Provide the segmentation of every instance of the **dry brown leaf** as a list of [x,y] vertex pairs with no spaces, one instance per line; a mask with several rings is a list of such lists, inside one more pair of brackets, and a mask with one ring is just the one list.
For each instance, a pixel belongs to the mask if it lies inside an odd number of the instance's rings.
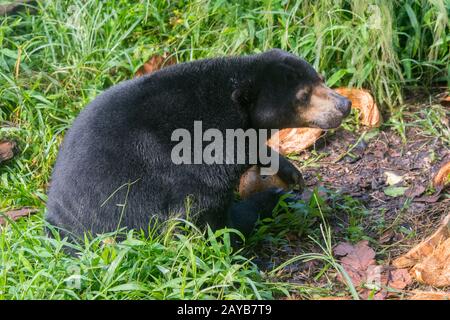
[[[358,290],[359,294],[362,299],[366,299],[370,298],[376,300],[382,300],[389,296],[388,288],[393,288],[399,290],[405,289],[412,281],[411,277],[407,269],[394,269],[381,265],[377,265],[375,259],[375,251],[368,246],[368,241],[362,241],[355,245],[347,243],[341,243],[336,246],[333,251],[336,256],[341,256],[340,262],[343,267],[349,276],[353,284]],[[339,280],[344,282],[343,278],[339,275]]]
[[[435,191],[434,194],[430,195],[423,195],[420,197],[414,199],[415,202],[417,202],[434,203],[438,201],[444,188],[441,186],[437,186]],[[406,195],[406,192],[405,193]]]
[[433,254],[434,250],[450,236],[450,213],[444,219],[442,224],[435,233],[413,248],[409,252],[393,261],[393,265],[397,268],[408,268],[412,267],[419,262],[423,260],[427,257]]
[[345,242],[340,242],[333,250],[334,254],[338,256],[345,256],[354,251],[355,249],[353,245],[349,243]]
[[137,71],[135,74],[136,77],[142,76],[142,75],[154,72],[170,65],[176,64],[176,60],[175,58],[171,56],[171,57],[166,53],[163,55],[154,55],[149,58],[147,62],[142,65]]
[[377,127],[381,125],[382,119],[380,111],[373,98],[369,91],[362,89],[348,88],[343,87],[335,89],[337,93],[350,99],[352,103],[352,107],[360,110],[361,116],[361,122],[364,126],[371,127]]
[[450,184],[450,162],[447,162],[442,166],[434,177],[433,180],[433,185],[435,188],[442,187],[446,186],[446,185]]
[[314,128],[290,128],[281,130],[276,133],[268,140],[267,144],[272,148],[283,155],[301,152],[314,144],[318,138],[322,135],[323,131],[322,129]]
[[450,300],[450,292],[425,291],[414,291],[412,292],[413,296],[409,297],[409,300]]
[[278,175],[274,175],[262,176],[260,173],[260,168],[257,166],[253,166],[244,173],[240,180],[239,189],[239,193],[242,199],[244,199],[255,193],[264,191],[270,188],[275,187],[281,188],[287,190],[288,186],[285,182],[280,179]]
[[1,142],[0,140],[0,163],[6,161],[10,159],[14,156],[14,150],[16,146],[16,143],[13,141],[6,140],[2,140]]
[[375,251],[368,246],[368,241],[361,241],[355,245],[352,245],[348,243],[341,243],[336,246],[333,251],[336,256],[341,256],[340,262],[347,273],[356,287],[360,286],[366,282],[369,271],[369,267],[376,265],[375,259]]
[[409,198],[415,198],[423,194],[426,190],[426,188],[425,187],[421,185],[415,184],[407,189],[405,192],[405,196]]
[[[23,209],[13,210],[3,213],[12,220],[14,221],[22,217],[26,217],[39,211],[38,209],[34,208],[21,208]],[[0,225],[4,225],[7,223],[7,219],[1,215],[0,216]]]
[[412,282],[412,279],[407,269],[396,269],[389,272],[389,281],[388,283],[389,287],[394,288],[400,290],[402,290]]

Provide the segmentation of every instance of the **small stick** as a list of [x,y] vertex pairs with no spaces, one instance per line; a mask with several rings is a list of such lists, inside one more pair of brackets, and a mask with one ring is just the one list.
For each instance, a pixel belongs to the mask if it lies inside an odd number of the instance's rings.
[[366,135],[366,131],[364,131],[360,136],[354,145],[353,145],[345,152],[340,155],[334,160],[333,159],[332,163],[336,163],[341,160],[353,150],[361,141],[365,136]]

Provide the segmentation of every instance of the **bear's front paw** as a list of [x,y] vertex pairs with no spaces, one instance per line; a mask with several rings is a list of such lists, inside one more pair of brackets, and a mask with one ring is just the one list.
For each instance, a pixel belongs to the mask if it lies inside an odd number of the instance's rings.
[[289,186],[289,189],[296,190],[302,192],[305,186],[305,183],[303,177],[301,173],[296,167],[295,165],[294,165],[286,159],[282,159],[284,160],[280,162],[280,167],[278,172],[278,176]]

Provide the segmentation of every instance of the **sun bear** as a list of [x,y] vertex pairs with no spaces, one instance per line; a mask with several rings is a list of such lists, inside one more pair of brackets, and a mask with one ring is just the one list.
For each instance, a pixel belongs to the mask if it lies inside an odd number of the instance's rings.
[[[173,159],[174,149],[180,143],[172,138],[178,128],[194,136],[195,123],[201,123],[203,130],[212,128],[223,135],[228,130],[265,130],[301,127],[336,128],[350,111],[351,102],[326,86],[323,79],[308,63],[294,55],[275,48],[261,54],[200,60],[171,66],[151,74],[117,84],[101,94],[82,110],[67,133],[61,146],[53,172],[48,196],[46,220],[60,230],[61,234],[78,237],[85,233],[96,234],[115,231],[121,228],[148,230],[150,221],[167,219],[173,215],[186,216],[188,198],[190,215],[199,226],[207,224],[213,229],[232,227],[247,235],[252,231],[258,218],[270,215],[283,191],[275,188],[258,193],[242,201],[235,201],[234,192],[242,175],[253,163],[248,162],[251,145],[239,150],[244,153],[245,162],[225,161],[226,155],[220,155],[221,162],[179,163]],[[288,184],[302,184],[302,174],[285,158],[275,153],[279,177]],[[199,145],[184,150],[184,156],[195,156],[196,149],[207,147],[208,141],[201,141]]]

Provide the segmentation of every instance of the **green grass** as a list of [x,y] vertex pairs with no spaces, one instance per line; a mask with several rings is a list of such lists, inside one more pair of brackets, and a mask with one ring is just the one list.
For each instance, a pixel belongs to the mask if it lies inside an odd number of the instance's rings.
[[[273,218],[262,222],[256,234],[248,240],[247,247],[237,250],[232,248],[229,236],[237,231],[225,229],[213,233],[209,228],[205,231],[199,230],[188,221],[175,219],[161,223],[149,230],[147,235],[131,231],[100,235],[92,239],[86,238],[83,244],[74,244],[60,238],[57,232],[43,220],[40,215],[10,223],[0,229],[0,299],[271,299],[284,296],[292,292],[307,297],[329,294],[330,289],[281,282],[276,275],[282,268],[294,262],[316,260],[323,262],[323,270],[334,269],[346,276],[345,272],[334,259],[331,252],[332,242],[331,233],[325,217],[332,210],[316,192],[308,203],[300,201],[288,205],[282,200]],[[323,252],[305,254],[294,257],[271,271],[263,272],[252,262],[252,253],[261,242],[268,241],[273,245],[282,245],[286,234],[300,232],[311,239]],[[53,230],[54,238],[47,237],[44,231],[45,225]],[[127,239],[119,242],[115,240],[118,234]],[[354,293],[350,282],[349,290]]]
[[450,145],[450,127],[448,122],[450,111],[444,107],[436,104],[431,104],[428,108],[424,109],[418,114],[416,114],[416,121],[411,125],[417,125],[424,129],[424,133],[429,136],[438,138],[448,145]]
[[[17,15],[0,18],[0,138],[16,139],[20,151],[16,157],[0,167],[0,211],[27,206],[45,208],[47,186],[59,145],[66,131],[80,110],[98,94],[115,83],[129,79],[150,54],[167,52],[175,56],[179,62],[208,57],[261,52],[275,46],[302,55],[327,77],[329,85],[371,88],[380,106],[399,114],[404,88],[449,83],[449,2],[445,0],[364,1],[296,1],[274,0],[238,2],[221,0],[145,1],[57,1],[38,1],[37,12],[24,11]],[[102,245],[102,237],[87,241],[79,258],[67,255],[61,249],[68,244],[62,239],[53,240],[45,237],[41,212],[36,217],[3,227],[0,232],[0,299],[37,298],[85,299],[128,298],[273,298],[293,290],[288,284],[274,283],[251,262],[237,253],[230,253],[226,232],[214,236],[180,222],[169,222],[175,231],[164,237],[155,234],[150,238],[134,233],[122,244]],[[351,216],[347,239],[354,241],[363,237],[359,225],[364,210],[350,201],[343,200],[319,212],[315,203],[297,204],[298,208],[281,208],[282,213],[273,219],[271,228],[262,226],[254,238],[255,242],[281,243],[286,232],[296,232],[307,240],[309,236],[323,245],[323,264],[339,269],[328,251],[331,239],[325,231],[328,210],[347,212]],[[448,138],[448,126],[435,127],[440,111],[433,107],[416,120],[427,127],[430,134]],[[319,288],[295,288],[307,297],[314,295]],[[69,284],[79,280],[83,286],[76,288]],[[401,113],[397,121],[402,129]],[[295,218],[298,223],[288,223]]]
[[[171,221],[166,231],[162,236],[152,232],[150,236],[129,232],[125,240],[117,244],[113,240],[112,235],[104,235],[88,241],[83,245],[70,245],[65,240],[49,238],[43,235],[42,230],[44,223],[41,218],[36,217],[28,221],[23,221],[3,231],[0,235],[1,265],[0,272],[0,298],[5,299],[243,299],[271,299],[276,286],[264,282],[261,275],[254,264],[238,254],[231,254],[229,232],[225,230],[213,234],[209,231],[206,235],[185,221]],[[76,257],[68,255],[63,249],[68,247],[77,252]]]

